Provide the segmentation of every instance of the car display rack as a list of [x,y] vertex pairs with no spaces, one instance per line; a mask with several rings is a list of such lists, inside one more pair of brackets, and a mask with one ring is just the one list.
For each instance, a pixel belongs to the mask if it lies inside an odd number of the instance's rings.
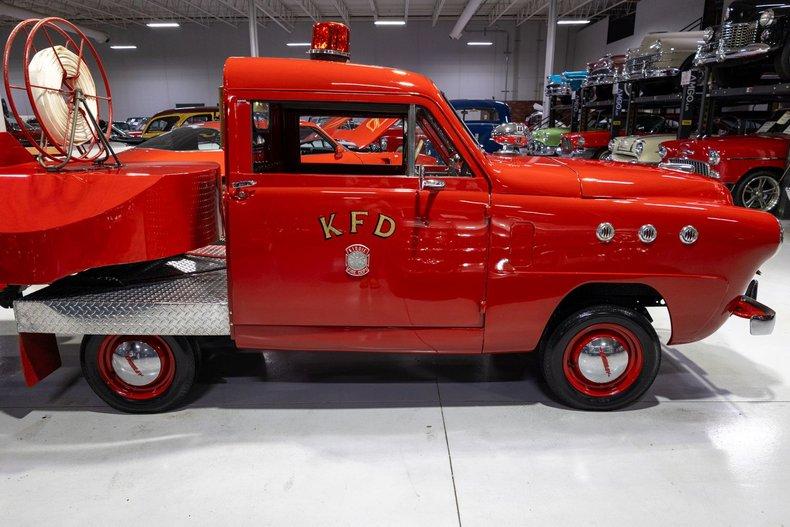
[[[678,108],[678,124],[677,139],[685,139],[698,129],[699,108],[701,107],[705,91],[702,86],[707,79],[707,74],[700,70],[693,70],[687,73],[687,77],[681,82],[680,91],[664,94],[646,95],[631,97],[627,107],[626,134],[631,135],[635,133],[636,117],[640,110],[648,108],[654,109],[659,108],[665,110]],[[638,93],[640,86],[644,81],[632,81],[629,86],[631,93]]]

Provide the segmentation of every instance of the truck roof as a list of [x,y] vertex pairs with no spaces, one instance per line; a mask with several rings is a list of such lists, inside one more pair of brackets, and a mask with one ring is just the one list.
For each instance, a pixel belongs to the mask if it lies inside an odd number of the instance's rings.
[[422,75],[395,68],[305,59],[243,57],[229,57],[225,63],[223,87],[227,90],[262,89],[273,90],[392,94],[415,94],[435,98],[440,92],[430,79]]

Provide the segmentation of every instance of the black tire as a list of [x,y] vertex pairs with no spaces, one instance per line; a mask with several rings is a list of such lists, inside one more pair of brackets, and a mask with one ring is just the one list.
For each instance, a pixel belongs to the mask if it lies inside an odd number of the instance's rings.
[[735,204],[742,207],[751,208],[768,212],[774,212],[778,210],[781,199],[781,186],[779,182],[779,176],[773,172],[768,170],[757,170],[746,175],[736,184],[732,190],[733,200]]
[[[559,323],[549,336],[539,353],[540,367],[549,389],[560,402],[577,409],[601,411],[614,410],[625,407],[640,398],[653,383],[660,367],[661,355],[660,342],[653,327],[645,317],[634,310],[612,305],[599,305],[586,308],[571,315]],[[585,339],[594,337],[595,329],[600,327],[614,328],[600,331],[620,331],[628,335],[634,346],[627,355],[628,361],[622,374],[610,382],[599,384],[601,393],[592,395],[578,389],[566,371],[573,368],[566,362],[567,350],[577,343],[584,343]],[[611,374],[609,363],[603,360],[604,353],[601,348],[602,360],[607,375]],[[623,388],[618,392],[617,382]],[[641,346],[637,354],[636,346]]]
[[595,154],[594,159],[599,160],[609,160],[611,157],[611,151],[608,150],[608,148],[605,148],[600,150]]
[[195,381],[197,372],[197,354],[189,339],[178,337],[128,337],[129,340],[143,339],[147,338],[156,339],[169,349],[172,373],[172,379],[153,397],[145,399],[135,399],[122,396],[113,389],[102,374],[99,364],[101,351],[108,339],[125,339],[125,337],[98,335],[86,335],[83,340],[81,348],[81,364],[85,379],[96,394],[110,406],[119,411],[138,414],[163,412],[171,409],[184,402]]

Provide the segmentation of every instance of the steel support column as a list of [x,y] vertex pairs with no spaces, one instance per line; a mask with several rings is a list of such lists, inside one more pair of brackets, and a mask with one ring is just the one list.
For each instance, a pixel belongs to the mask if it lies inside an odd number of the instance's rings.
[[250,56],[255,57],[259,57],[257,22],[257,9],[255,0],[248,0],[248,15],[249,27],[250,49]]
[[[547,30],[546,39],[546,52],[544,66],[544,83],[546,78],[553,73],[557,22],[558,15],[557,0],[549,0],[548,5]],[[545,83],[544,85],[543,106],[544,117],[549,115],[549,99],[545,94]]]

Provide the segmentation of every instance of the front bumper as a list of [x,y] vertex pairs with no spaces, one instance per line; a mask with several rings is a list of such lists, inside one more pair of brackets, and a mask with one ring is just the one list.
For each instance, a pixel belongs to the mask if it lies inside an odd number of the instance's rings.
[[611,72],[599,73],[589,75],[583,84],[584,87],[589,87],[603,85],[607,85],[612,84],[617,81],[617,75],[612,70]]
[[642,70],[634,72],[626,73],[623,75],[623,79],[628,81],[660,78],[677,76],[680,72],[680,68],[671,67],[666,68],[646,68]]
[[546,95],[550,97],[562,97],[571,95],[571,90],[570,86],[564,85],[550,85],[546,87]]
[[553,146],[547,145],[540,141],[530,140],[527,145],[526,150],[527,154],[534,156],[556,156],[561,154],[561,148],[558,146]]
[[733,60],[743,59],[758,58],[766,55],[775,49],[768,44],[760,43],[754,43],[735,49],[729,49],[719,46],[714,49],[710,46],[702,46],[697,53],[694,62],[697,66],[715,63],[720,63]]

